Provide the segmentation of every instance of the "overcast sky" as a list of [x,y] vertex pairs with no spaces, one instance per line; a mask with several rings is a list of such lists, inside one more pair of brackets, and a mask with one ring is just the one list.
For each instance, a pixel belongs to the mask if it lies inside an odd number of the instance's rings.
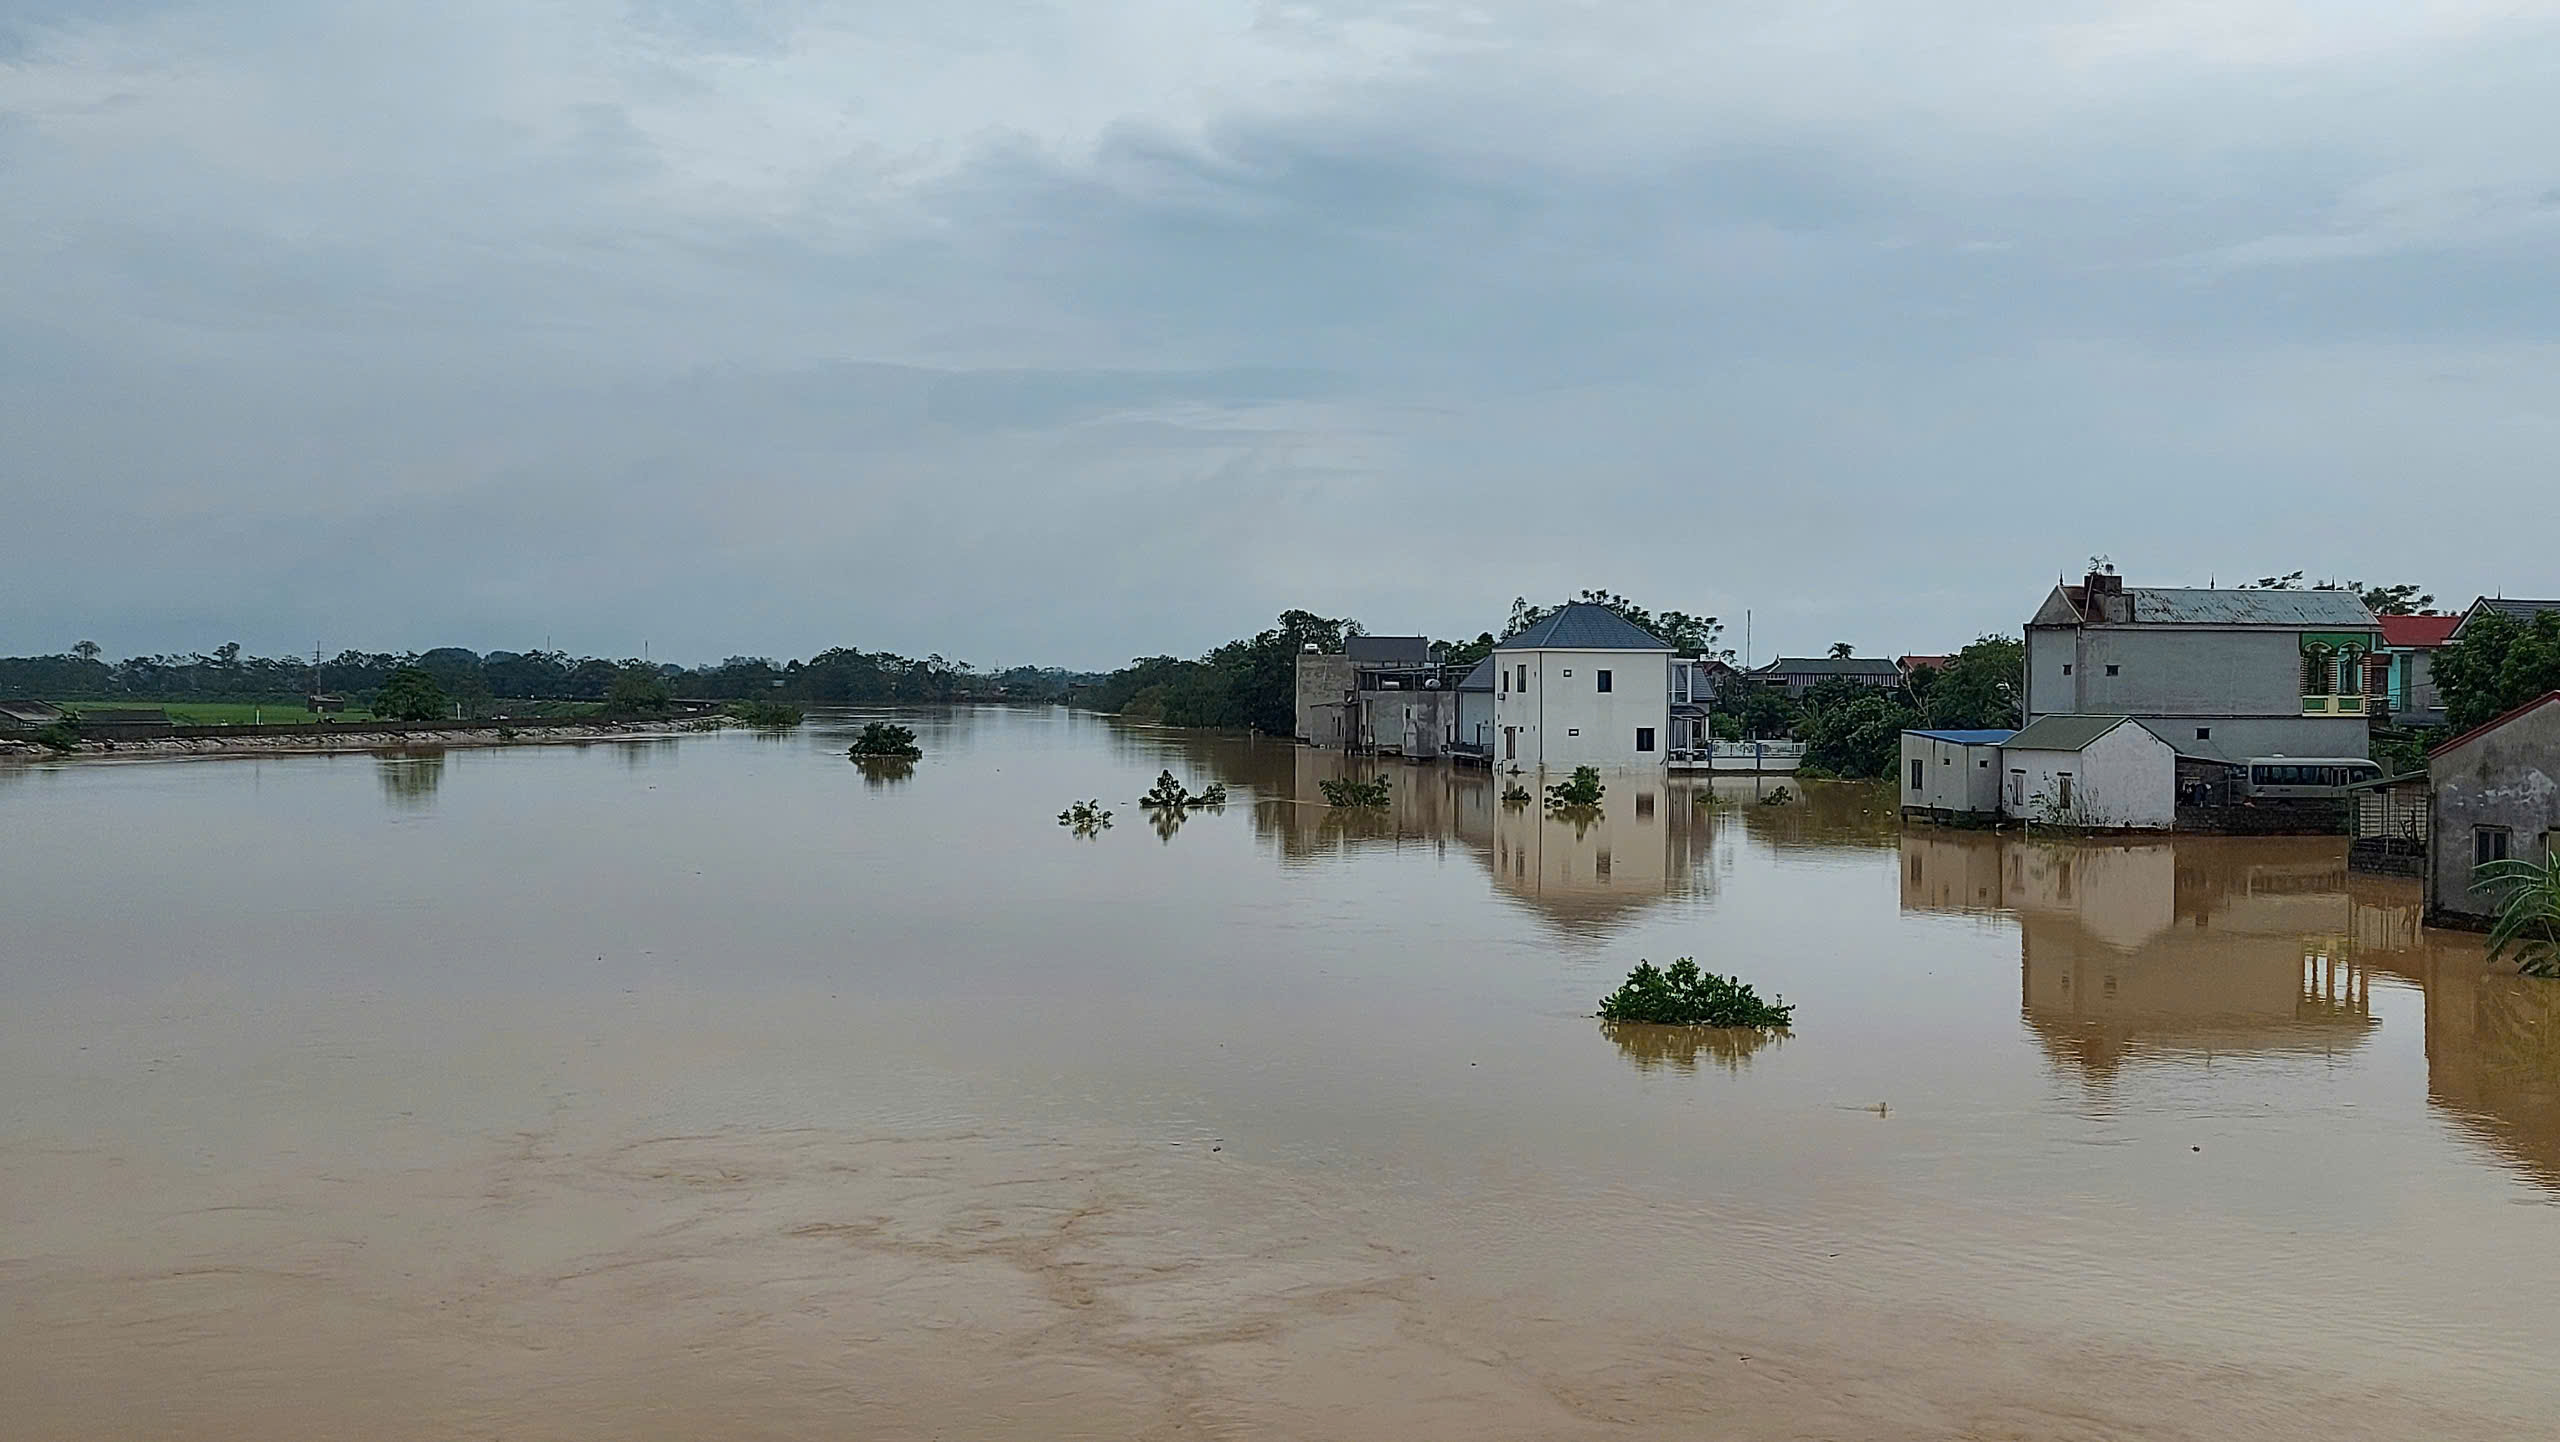
[[0,651],[159,650],[537,646],[697,660],[838,646],[1092,667],[1207,648],[1297,606],[1444,637],[1498,628],[1511,600],[1596,586],[1753,625],[1759,658],[1852,640],[1863,654],[1943,650],[2020,624],[2058,574],[2103,551],[2137,584],[2287,572],[2426,584],[2444,600],[2560,590],[2560,0],[1876,0],[1869,2],[1242,0],[418,0],[0,0]]

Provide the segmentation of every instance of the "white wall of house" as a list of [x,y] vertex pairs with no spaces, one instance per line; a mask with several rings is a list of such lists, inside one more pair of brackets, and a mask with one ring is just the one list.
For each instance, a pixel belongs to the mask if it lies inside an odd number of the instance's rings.
[[1458,733],[1455,739],[1461,742],[1481,746],[1491,746],[1495,737],[1494,692],[1460,691],[1458,702]]
[[[1498,650],[1494,711],[1494,763],[1529,770],[1565,770],[1584,765],[1615,771],[1663,768],[1670,743],[1668,696],[1670,653],[1661,651]],[[1598,689],[1603,672],[1609,675],[1609,690]]]
[[1901,799],[1902,807],[1956,813],[1999,814],[2002,777],[2001,747],[1996,744],[1967,744],[1906,732],[1902,738]]
[[2175,751],[2139,723],[2126,722],[2077,751],[2002,748],[2001,812],[2023,821],[2096,828],[2168,829],[2174,825],[2176,797]]

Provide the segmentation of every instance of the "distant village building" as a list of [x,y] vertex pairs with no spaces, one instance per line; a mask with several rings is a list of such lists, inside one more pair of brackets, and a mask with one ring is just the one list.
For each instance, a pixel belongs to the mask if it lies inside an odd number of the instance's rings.
[[1494,654],[1496,766],[1558,771],[1585,764],[1609,771],[1660,768],[1667,762],[1672,646],[1603,605],[1576,602],[1497,644]]
[[2545,863],[2560,845],[2560,691],[2555,691],[2443,743],[2429,754],[2430,815],[2426,913],[2431,924],[2486,926],[2496,914],[2496,898],[2472,885],[2476,868],[2493,861],[2516,859]]
[[2429,726],[2445,724],[2444,703],[2433,676],[2433,654],[2450,642],[2463,616],[2431,615],[2379,616],[2384,651],[2376,660],[2374,680],[2366,689],[2382,700],[2392,721],[2408,725]]
[[1901,806],[1905,815],[1950,822],[1993,822],[2000,816],[2003,779],[2002,750],[2016,733],[2007,729],[1909,730],[1902,735]]
[[1669,747],[1674,759],[1688,759],[1706,754],[1712,746],[1711,709],[1722,687],[1739,675],[1729,663],[1713,657],[1681,657],[1670,662]]
[[1489,760],[1492,754],[1495,723],[1495,661],[1489,654],[1466,672],[1458,684],[1458,734],[1450,749],[1454,757],[1471,760]]
[[1943,672],[1948,668],[1954,658],[1950,655],[1911,654],[1897,657],[1895,661],[1896,668],[1906,681],[1918,670],[1929,669]]
[[1311,744],[1338,749],[1387,750],[1409,755],[1438,756],[1457,733],[1456,694],[1428,639],[1421,636],[1352,636],[1341,653],[1303,653],[1298,660],[1294,700],[1297,738]]
[[45,702],[30,700],[0,700],[0,733],[29,733],[41,730],[64,719],[65,714],[60,708]]
[[1845,679],[1860,684],[1890,690],[1904,682],[1904,673],[1894,662],[1880,658],[1781,658],[1748,673],[1755,681],[1782,686],[1791,699],[1801,698],[1806,691],[1826,681]]
[[2090,572],[2082,584],[2056,586],[2025,628],[2028,723],[2052,716],[2121,715],[2140,719],[2179,753],[2237,761],[2268,756],[2367,757],[2370,749],[2364,677],[2366,659],[2382,650],[2381,626],[2362,600],[2348,591],[2127,587],[2111,569]]
[[2128,715],[2043,715],[2009,737],[2000,749],[2004,772],[2001,813],[2022,822],[2097,830],[2170,828],[2175,825],[2178,790],[2178,751],[2146,724]]
[[2493,612],[2503,615],[2521,625],[2531,625],[2535,617],[2544,612],[2560,611],[2560,600],[2539,600],[2480,597],[2460,617],[2452,634],[2452,639],[2460,639],[2468,628],[2483,616]]

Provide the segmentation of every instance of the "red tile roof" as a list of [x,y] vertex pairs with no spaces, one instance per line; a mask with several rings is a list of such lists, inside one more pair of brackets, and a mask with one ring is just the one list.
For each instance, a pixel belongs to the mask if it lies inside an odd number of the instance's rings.
[[2458,615],[2414,615],[2410,616],[2384,616],[2379,618],[2385,644],[2389,646],[2422,649],[2439,647],[2447,643],[2463,618]]

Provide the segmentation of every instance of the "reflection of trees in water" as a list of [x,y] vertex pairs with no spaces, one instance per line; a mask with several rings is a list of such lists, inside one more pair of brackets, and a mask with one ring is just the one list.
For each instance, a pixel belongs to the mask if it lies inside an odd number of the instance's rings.
[[386,800],[403,809],[423,809],[431,805],[443,779],[446,757],[442,751],[382,756],[378,761],[377,775]]
[[902,758],[874,757],[856,757],[851,761],[861,773],[868,789],[885,789],[901,785],[912,779],[916,765],[910,760]]
[[619,741],[615,743],[616,752],[627,768],[636,770],[650,766],[662,759],[674,759],[679,743],[678,738],[670,736]]
[[1674,1026],[1602,1021],[1599,1030],[1618,1046],[1623,1056],[1641,1071],[1653,1071],[1666,1067],[1685,1073],[1695,1073],[1702,1058],[1729,1073],[1738,1073],[1760,1049],[1782,1043],[1785,1035],[1746,1029]]

